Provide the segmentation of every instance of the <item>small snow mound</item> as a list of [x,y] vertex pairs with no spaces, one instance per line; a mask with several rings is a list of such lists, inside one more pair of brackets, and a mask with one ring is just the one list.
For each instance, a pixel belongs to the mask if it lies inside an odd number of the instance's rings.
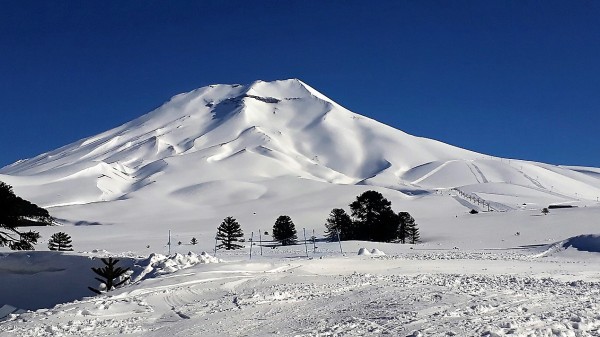
[[572,247],[580,251],[583,251],[600,253],[600,235],[595,235],[589,234],[591,235],[581,235],[572,237],[562,242],[562,246],[566,249]]
[[379,250],[380,249],[374,248],[376,249],[372,249],[370,253],[371,255],[382,256],[387,255],[384,252]]
[[596,253],[600,253],[600,234],[589,234],[587,235],[581,235],[573,237],[545,246],[545,250],[536,256],[539,257],[545,257],[550,256],[571,250],[573,248],[578,251]]
[[370,251],[368,249],[364,248],[360,248],[358,252],[358,255],[371,255]]

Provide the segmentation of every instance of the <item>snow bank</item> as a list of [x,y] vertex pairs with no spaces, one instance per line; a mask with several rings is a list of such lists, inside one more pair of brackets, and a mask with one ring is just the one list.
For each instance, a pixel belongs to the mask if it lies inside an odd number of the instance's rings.
[[564,254],[568,251],[574,251],[594,253],[600,253],[600,234],[588,234],[586,235],[580,235],[576,236],[545,246],[543,251],[536,257],[544,257],[553,256],[557,254]]
[[132,270],[134,270],[131,276],[132,282],[137,282],[141,280],[175,272],[179,270],[188,268],[198,264],[217,263],[221,262],[221,260],[204,252],[199,255],[192,252],[189,252],[184,255],[179,253],[171,256],[167,256],[153,253],[148,258],[136,263]]
[[[91,268],[104,266],[98,258],[112,256],[107,251],[97,250],[89,255],[80,255],[83,253],[38,252],[19,252],[0,254],[0,289],[12,289],[16,291],[0,291],[0,319],[5,316],[19,309],[26,309],[33,310],[43,308],[50,308],[60,303],[70,302],[94,295],[87,287],[97,287],[98,283]],[[169,256],[158,254],[151,254],[148,258],[142,259],[126,256],[113,256],[119,259],[118,267],[129,267],[130,284],[149,278],[156,277],[167,274],[199,264],[221,262],[203,251],[200,255],[190,252],[186,254],[177,254]]]
[[565,249],[572,247],[580,251],[584,251],[591,252],[600,253],[600,235],[595,235],[589,234],[591,235],[582,235],[570,238],[564,241],[562,245]]

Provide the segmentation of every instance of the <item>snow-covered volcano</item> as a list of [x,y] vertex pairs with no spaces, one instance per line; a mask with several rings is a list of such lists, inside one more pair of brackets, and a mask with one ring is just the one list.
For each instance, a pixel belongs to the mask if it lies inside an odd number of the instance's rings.
[[[19,161],[0,170],[0,180],[13,185],[17,193],[45,207],[58,218],[75,223],[80,220],[119,223],[167,221],[171,224],[192,223],[201,219],[217,219],[236,212],[248,214],[269,213],[261,221],[285,212],[301,215],[309,221],[323,221],[327,208],[345,206],[360,192],[375,187],[397,202],[406,202],[406,208],[412,209],[409,201],[419,200],[427,205],[449,210],[477,208],[504,211],[532,205],[537,207],[551,203],[577,203],[596,202],[600,192],[600,169],[567,167],[498,158],[458,148],[438,141],[414,136],[347,110],[298,79],[268,82],[258,81],[248,85],[213,85],[175,96],[159,108],[124,125],[27,160]],[[318,209],[318,215],[308,215]]]

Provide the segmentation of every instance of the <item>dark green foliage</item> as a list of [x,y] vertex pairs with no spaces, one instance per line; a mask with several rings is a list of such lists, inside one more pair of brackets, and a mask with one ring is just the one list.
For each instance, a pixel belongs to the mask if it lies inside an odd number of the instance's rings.
[[71,237],[67,234],[63,232],[60,232],[53,234],[49,240],[48,244],[48,248],[51,250],[56,251],[73,251],[72,247],[71,243],[72,243]]
[[406,224],[411,221],[414,222],[414,218],[407,212],[399,212],[398,215],[399,222],[398,229],[398,241],[403,244],[406,243],[407,234],[406,229]]
[[326,229],[325,234],[329,241],[338,241],[338,232],[339,234],[339,240],[348,240],[356,238],[355,228],[351,218],[344,210],[339,208],[334,208],[330,213],[325,225]]
[[399,224],[398,217],[392,209],[391,204],[381,193],[371,190],[363,193],[350,205],[355,231],[355,235],[354,239],[386,242],[395,241],[398,237],[398,226]]
[[230,250],[243,248],[243,246],[235,243],[240,241],[239,239],[243,237],[243,232],[238,222],[232,217],[230,216],[225,218],[219,227],[216,238],[222,242],[217,247],[218,249],[223,248]]
[[284,246],[294,244],[297,242],[297,234],[295,226],[290,217],[286,215],[283,215],[278,217],[273,227],[272,235],[274,240],[278,241]]
[[413,244],[419,242],[420,237],[418,228],[414,218],[407,212],[401,212],[398,214],[399,222],[398,233],[398,238],[401,243],[405,243],[407,242]]
[[190,242],[192,245],[196,245],[198,242],[196,238],[194,237],[193,237]]
[[0,182],[0,247],[7,246],[13,250],[34,250],[33,246],[40,237],[39,233],[31,231],[25,232],[19,231],[17,227],[36,225],[52,225],[52,219],[47,211],[30,202],[15,195],[10,185]]
[[[103,279],[96,277],[95,279],[99,281],[105,285],[106,292],[116,288],[124,283],[129,279],[129,275],[120,281],[115,283],[115,280],[120,277],[130,269],[128,268],[124,269],[120,267],[115,267],[119,260],[110,257],[107,259],[103,258],[101,259],[105,266],[106,267],[100,268],[91,268],[96,274],[103,278]],[[87,287],[92,291],[98,294],[102,294],[102,291],[91,287]]]

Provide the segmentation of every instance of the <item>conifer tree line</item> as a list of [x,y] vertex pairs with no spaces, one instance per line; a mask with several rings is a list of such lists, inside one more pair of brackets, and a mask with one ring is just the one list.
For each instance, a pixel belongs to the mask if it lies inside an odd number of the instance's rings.
[[38,232],[28,231],[26,232],[19,229],[19,227],[38,225],[52,225],[53,220],[48,211],[32,203],[17,196],[13,191],[12,186],[0,181],[0,247],[8,246],[12,250],[33,250],[34,246],[41,237]]
[[402,212],[396,213],[392,210],[390,201],[383,197],[381,193],[371,190],[363,193],[356,198],[356,200],[349,205],[351,212],[349,216],[344,209],[336,208],[331,211],[325,225],[326,229],[325,233],[327,238],[331,241],[342,240],[360,240],[386,242],[390,242],[409,243],[414,244],[420,241],[419,230],[414,218],[407,212]]

